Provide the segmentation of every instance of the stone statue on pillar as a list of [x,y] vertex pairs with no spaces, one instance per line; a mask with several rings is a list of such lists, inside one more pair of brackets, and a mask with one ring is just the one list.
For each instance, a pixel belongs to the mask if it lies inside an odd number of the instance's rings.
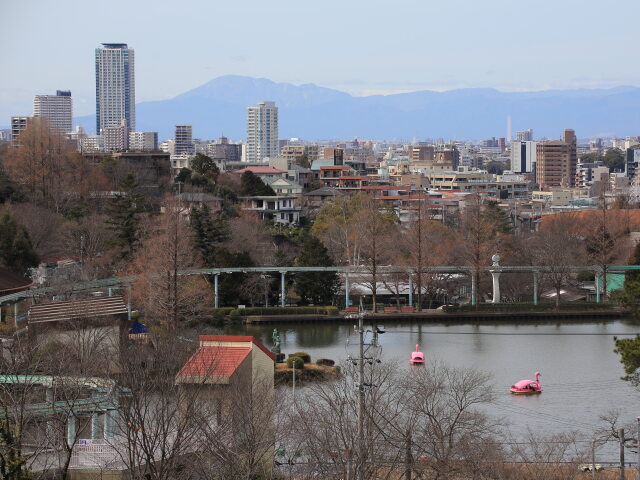
[[500,265],[499,266],[500,257],[498,254],[494,254],[491,258],[492,262],[492,267],[498,267],[498,269],[491,269],[490,272],[492,276],[493,294],[492,303],[500,303],[500,288],[499,281],[500,273],[499,269]]
[[272,336],[273,346],[271,352],[275,355],[276,359],[276,363],[280,363],[284,361],[284,354],[281,353],[280,344],[281,346],[280,336],[277,330],[278,329],[274,329]]

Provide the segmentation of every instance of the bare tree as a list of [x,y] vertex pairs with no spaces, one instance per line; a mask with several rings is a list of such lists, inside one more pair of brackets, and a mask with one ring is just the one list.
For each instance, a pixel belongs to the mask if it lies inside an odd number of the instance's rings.
[[498,253],[500,242],[499,226],[494,218],[484,216],[482,197],[478,194],[469,194],[465,201],[465,206],[461,216],[458,245],[462,260],[471,268],[472,282],[472,295],[478,303],[478,289],[482,267],[488,265],[491,257],[494,253]]
[[169,330],[176,330],[181,320],[199,315],[207,305],[212,305],[212,291],[206,280],[199,275],[181,275],[182,271],[200,265],[192,241],[192,231],[176,202],[167,201],[164,213],[153,219],[158,222],[150,226],[148,235],[135,256],[131,271],[138,276],[133,289],[133,297],[136,303],[148,318],[149,323],[160,325]]
[[364,282],[370,288],[372,296],[372,310],[376,313],[377,305],[377,292],[380,275],[379,267],[390,261],[393,249],[391,241],[397,228],[397,219],[393,213],[383,210],[382,204],[376,199],[368,195],[362,198],[354,219],[356,228],[356,235],[360,248],[362,262],[368,273]]
[[532,239],[532,248],[534,252],[534,261],[536,265],[545,267],[542,276],[552,287],[555,291],[556,308],[560,305],[562,289],[568,286],[573,273],[570,267],[580,262],[582,249],[581,241],[576,233],[579,222],[577,217],[569,213],[565,213],[548,219]]
[[475,369],[464,369],[451,367],[439,362],[432,362],[419,369],[413,370],[406,375],[404,381],[406,392],[406,407],[411,419],[411,434],[416,457],[423,460],[415,463],[416,471],[428,472],[435,480],[468,474],[484,455],[496,456],[500,447],[494,443],[500,424],[481,411],[480,407],[492,401],[493,397],[490,385],[490,376]]

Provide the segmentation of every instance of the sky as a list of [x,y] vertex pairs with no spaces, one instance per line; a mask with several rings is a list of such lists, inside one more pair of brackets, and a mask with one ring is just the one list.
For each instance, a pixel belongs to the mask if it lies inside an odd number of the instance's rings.
[[11,115],[31,115],[34,94],[54,94],[57,89],[72,90],[75,116],[95,112],[94,49],[102,43],[123,42],[136,50],[136,101],[168,99],[222,75],[234,74],[268,78],[276,82],[311,83],[360,95],[394,93],[426,89],[439,90],[474,87],[491,87],[506,91],[582,88],[605,88],[623,85],[640,86],[640,64],[637,60],[637,48],[640,43],[640,2],[636,0],[526,0],[321,0],[179,0],[111,0],[102,3],[83,0],[0,0],[0,125],[9,125]]

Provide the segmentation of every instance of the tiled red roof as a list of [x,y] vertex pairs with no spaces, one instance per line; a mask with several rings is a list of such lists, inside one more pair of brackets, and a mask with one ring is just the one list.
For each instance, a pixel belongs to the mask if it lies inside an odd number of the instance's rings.
[[199,348],[191,357],[178,373],[178,377],[230,377],[247,357],[251,351],[250,347],[203,346]]
[[223,335],[200,335],[199,338],[200,342],[251,342],[259,348],[266,354],[275,361],[275,356],[272,352],[267,349],[268,348],[253,336],[245,336]]
[[286,171],[280,170],[270,166],[254,166],[252,167],[247,167],[243,169],[235,171],[236,173],[241,174],[247,171],[249,171],[257,175],[262,174],[283,174],[288,172]]

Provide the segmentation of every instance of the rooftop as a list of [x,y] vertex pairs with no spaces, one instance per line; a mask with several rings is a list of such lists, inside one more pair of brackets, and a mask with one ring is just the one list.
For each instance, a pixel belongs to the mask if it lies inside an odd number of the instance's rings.
[[178,373],[178,377],[231,377],[237,369],[248,356],[251,352],[251,347],[225,346],[202,346],[194,353]]
[[126,315],[128,311],[122,296],[114,296],[110,297],[94,298],[37,305],[32,306],[29,311],[29,323],[57,322],[77,319],[119,315]]

